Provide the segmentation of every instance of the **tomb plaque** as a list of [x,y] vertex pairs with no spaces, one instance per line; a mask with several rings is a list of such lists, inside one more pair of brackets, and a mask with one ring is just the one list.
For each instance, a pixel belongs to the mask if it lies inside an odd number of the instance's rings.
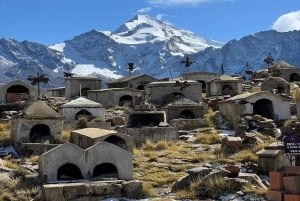
[[285,148],[286,154],[290,155],[299,156],[300,156],[300,142],[289,142],[285,143]]

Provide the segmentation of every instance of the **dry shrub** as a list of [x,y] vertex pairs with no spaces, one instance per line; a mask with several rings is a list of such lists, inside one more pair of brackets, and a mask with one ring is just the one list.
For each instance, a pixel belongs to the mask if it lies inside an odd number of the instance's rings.
[[11,169],[18,169],[20,167],[19,164],[18,164],[15,162],[8,160],[7,159],[4,163],[4,166]]
[[210,177],[205,179],[201,178],[198,179],[192,183],[191,182],[190,189],[191,190],[197,191],[199,189],[206,195],[204,196],[212,197],[220,195],[234,192],[240,188],[242,187],[239,185],[233,185],[222,177],[223,176],[212,176]]
[[62,135],[62,141],[63,143],[68,142],[70,141],[71,135],[71,131],[72,131],[70,128],[68,129],[63,130]]
[[88,127],[87,126],[88,119],[86,117],[82,117],[80,118],[79,118],[77,122],[77,127],[80,129]]
[[143,149],[146,150],[153,150],[155,146],[155,144],[151,141],[148,139],[147,139],[143,146]]
[[246,183],[248,184],[243,185],[243,191],[248,194],[252,194],[264,197],[265,198],[267,198],[268,193],[268,189],[260,188],[254,185],[250,182]]
[[37,165],[39,162],[39,156],[33,155],[31,156],[28,158],[27,157],[27,161],[33,163],[31,164]]
[[154,166],[150,167],[148,165],[148,169],[143,178],[143,181],[149,182],[154,187],[160,187],[160,186],[169,184],[174,182],[179,178],[186,174],[187,173],[175,173],[168,170],[169,169]]
[[154,143],[148,139],[147,139],[145,143],[143,148],[145,149],[143,150],[150,150],[154,151],[167,150],[174,146],[174,143],[169,141],[163,140],[159,141],[156,143]]
[[235,154],[234,153],[234,158],[239,162],[243,163],[248,162],[252,162],[256,163],[258,160],[258,156],[255,154],[250,150],[243,150],[239,152]]
[[199,134],[198,136],[197,134],[195,141],[196,143],[209,144],[209,145],[212,144],[216,144],[221,142],[221,136],[217,134]]
[[151,184],[147,182],[143,182],[142,186],[143,190],[143,194],[149,197],[151,197],[155,195],[155,193],[154,193],[152,188],[153,188]]
[[191,199],[196,198],[196,196],[195,189],[186,189],[178,191],[175,194],[176,198],[179,199],[187,200]]
[[13,193],[12,192],[8,192],[4,191],[5,192],[1,192],[0,197],[1,200],[4,201],[11,201],[15,200],[14,197]]
[[200,154],[193,153],[189,154],[187,157],[186,155],[186,159],[190,161],[192,163],[205,162],[210,161],[208,160],[212,157],[210,156],[212,155],[204,153]]
[[213,118],[215,114],[215,113],[212,108],[209,108],[207,112],[207,114],[205,114],[205,119],[207,123],[207,125],[205,126],[210,127],[215,127],[214,120],[213,122]]
[[11,125],[10,123],[0,123],[0,144],[3,146],[7,146],[13,143],[12,139],[10,135],[10,131]]

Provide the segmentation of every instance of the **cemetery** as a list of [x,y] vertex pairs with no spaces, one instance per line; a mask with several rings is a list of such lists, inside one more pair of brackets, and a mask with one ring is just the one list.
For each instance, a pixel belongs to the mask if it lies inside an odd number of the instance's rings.
[[[231,196],[228,200],[254,200],[289,201],[300,200],[300,88],[295,80],[300,71],[281,62],[263,72],[254,72],[251,81],[223,74],[219,75],[207,72],[199,72],[168,80],[159,80],[148,75],[130,76],[108,82],[108,88],[101,88],[102,81],[98,78],[72,75],[65,78],[65,86],[44,91],[24,82],[17,80],[0,87],[0,92],[2,117],[0,129],[1,157],[0,184],[8,193],[0,195],[1,200],[16,200],[77,201],[116,199],[149,200],[157,198],[168,200],[226,200],[223,196]],[[15,192],[9,184],[13,182],[17,183]]]

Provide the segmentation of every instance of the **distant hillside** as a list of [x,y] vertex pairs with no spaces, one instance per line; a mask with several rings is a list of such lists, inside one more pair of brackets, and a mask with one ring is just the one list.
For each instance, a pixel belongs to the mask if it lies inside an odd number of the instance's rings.
[[[282,60],[294,66],[300,66],[300,31],[280,33],[275,31],[264,31],[249,35],[237,40],[232,40],[225,44],[200,37],[189,31],[178,29],[170,25],[143,15],[137,15],[136,17],[128,21],[112,32],[92,30],[58,44],[48,47],[42,44],[26,41],[20,42],[13,39],[4,38],[0,40],[0,76],[1,82],[6,83],[15,79],[26,80],[29,75],[34,76],[38,73],[44,74],[50,78],[50,82],[42,86],[47,88],[60,86],[64,84],[63,72],[68,70],[81,75],[96,75],[103,79],[104,83],[113,79],[130,75],[127,69],[127,64],[132,61],[135,67],[133,75],[146,74],[159,78],[172,77],[177,77],[186,72],[205,71],[219,73],[221,64],[224,64],[225,73],[243,75],[247,61],[252,70],[258,70],[267,66],[263,61],[270,53],[275,60]],[[187,68],[180,62],[186,56],[196,63]]]

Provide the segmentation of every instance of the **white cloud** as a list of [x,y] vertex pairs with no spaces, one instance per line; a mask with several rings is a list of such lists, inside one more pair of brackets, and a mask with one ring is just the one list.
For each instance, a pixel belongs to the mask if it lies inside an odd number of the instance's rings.
[[160,21],[162,21],[167,24],[172,25],[172,23],[165,19],[164,18],[168,15],[162,14],[158,14],[155,16],[155,20],[156,19]]
[[221,1],[219,0],[148,0],[146,1],[150,4],[159,5],[176,5],[191,4],[195,5],[198,4],[210,2],[217,1]]
[[272,27],[272,29],[273,29],[280,32],[286,32],[296,30],[300,30],[300,10],[292,12],[283,15],[278,18],[274,23]]
[[144,7],[146,8],[142,8],[137,11],[139,13],[146,13],[151,11],[153,9],[150,7]]
[[162,21],[164,16],[164,14],[158,14],[157,16],[156,14],[156,19]]

